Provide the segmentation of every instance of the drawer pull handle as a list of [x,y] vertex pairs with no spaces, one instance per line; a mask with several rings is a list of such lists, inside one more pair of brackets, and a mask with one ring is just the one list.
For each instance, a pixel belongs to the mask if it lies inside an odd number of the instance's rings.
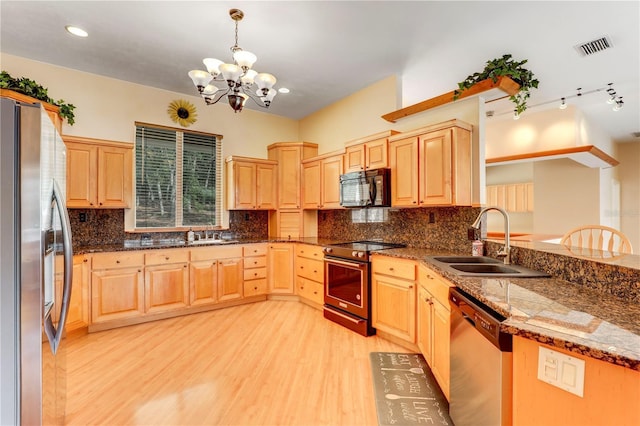
[[165,260],[169,260],[170,259],[167,255],[165,258]]
[[394,269],[395,268],[391,267],[390,266],[389,271],[394,271]]
[[118,260],[116,260],[116,263],[118,264],[121,262]]

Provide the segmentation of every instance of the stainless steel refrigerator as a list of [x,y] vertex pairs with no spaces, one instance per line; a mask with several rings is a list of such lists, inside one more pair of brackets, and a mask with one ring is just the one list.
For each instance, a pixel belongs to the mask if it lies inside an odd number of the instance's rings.
[[[66,150],[63,142],[43,108],[38,104],[27,104],[1,98],[0,185],[0,391],[0,425],[16,425],[61,424],[64,420],[66,400],[66,363],[63,337],[72,283],[72,244],[69,221],[65,204],[66,178]],[[55,271],[56,257],[61,257],[64,271]],[[64,277],[56,287],[56,275]]]

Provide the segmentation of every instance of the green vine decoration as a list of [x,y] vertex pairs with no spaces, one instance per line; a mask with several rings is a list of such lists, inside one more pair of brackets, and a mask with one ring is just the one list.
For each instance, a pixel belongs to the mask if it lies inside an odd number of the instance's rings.
[[491,78],[494,83],[502,76],[506,76],[510,78],[520,85],[520,90],[514,95],[512,95],[508,98],[516,105],[515,110],[518,115],[525,111],[527,107],[526,103],[530,96],[530,90],[538,87],[539,82],[531,71],[523,67],[527,60],[517,61],[512,60],[512,54],[505,54],[502,57],[487,61],[486,66],[482,72],[477,72],[469,76],[463,81],[458,84],[458,89],[454,91],[454,100],[458,99],[462,91],[468,89],[478,82]]
[[59,107],[59,115],[67,121],[69,125],[73,125],[75,122],[75,117],[74,113],[75,105],[66,103],[63,99],[56,101],[48,96],[48,90],[34,81],[23,77],[15,79],[7,71],[0,71],[0,88],[11,90],[53,105]]

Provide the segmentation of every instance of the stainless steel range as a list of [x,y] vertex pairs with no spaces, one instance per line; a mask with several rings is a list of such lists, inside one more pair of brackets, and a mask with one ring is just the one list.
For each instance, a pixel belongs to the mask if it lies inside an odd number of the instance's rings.
[[325,278],[324,317],[348,328],[364,336],[374,335],[375,331],[371,323],[371,309],[370,296],[371,292],[370,265],[369,257],[371,252],[388,249],[405,247],[405,245],[375,241],[356,241],[327,246],[324,248]]

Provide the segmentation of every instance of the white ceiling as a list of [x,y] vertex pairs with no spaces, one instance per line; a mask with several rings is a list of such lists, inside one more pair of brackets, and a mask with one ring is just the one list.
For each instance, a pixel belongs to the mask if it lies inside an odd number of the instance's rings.
[[[258,55],[255,70],[273,73],[278,79],[277,87],[289,87],[291,94],[277,96],[268,112],[296,119],[300,119],[383,78],[396,74],[402,79],[404,106],[453,90],[466,76],[483,68],[486,61],[510,52],[516,60],[528,59],[527,66],[541,82],[529,99],[530,111],[555,105],[554,100],[575,95],[578,87],[584,92],[604,88],[611,81],[618,94],[623,96],[624,108],[616,113],[606,103],[606,93],[600,92],[570,99],[588,118],[617,141],[639,141],[631,134],[640,130],[640,1],[501,2],[415,1],[410,2],[390,1],[233,1],[14,1],[0,0],[0,50],[5,53],[194,96],[196,90],[186,72],[192,69],[203,69],[202,57],[215,57],[230,62],[230,47],[234,42],[234,24],[228,14],[230,8],[241,8],[246,15],[239,25],[239,46]],[[614,48],[582,58],[572,46],[607,35]],[[63,28],[69,23],[89,31],[89,38],[81,39],[68,35]],[[486,109],[506,114],[513,108],[507,101],[489,103]]]

